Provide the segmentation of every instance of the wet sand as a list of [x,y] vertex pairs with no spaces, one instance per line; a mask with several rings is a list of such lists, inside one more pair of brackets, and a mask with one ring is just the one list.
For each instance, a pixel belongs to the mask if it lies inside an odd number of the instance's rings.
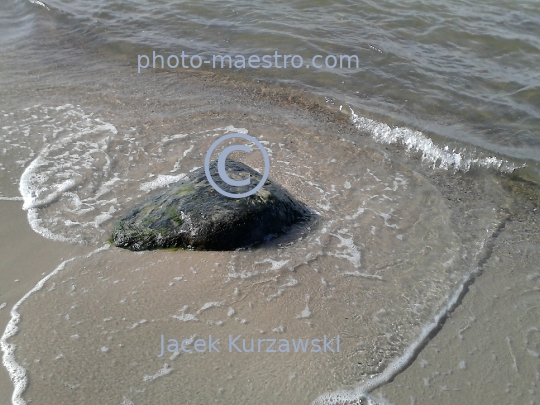
[[540,396],[539,386],[540,382],[540,245],[538,205],[522,205],[522,214],[513,215],[493,241],[493,247],[483,267],[482,273],[469,288],[468,293],[435,337],[428,343],[408,369],[396,377],[393,382],[380,388],[373,394],[397,405],[422,404],[476,404],[480,405],[501,404],[538,404]]
[[[371,394],[378,402],[398,405],[421,404],[507,404],[536,403],[540,371],[538,360],[540,341],[538,306],[540,298],[539,237],[537,208],[531,204],[510,211],[507,219],[491,239],[485,256],[480,261],[484,269],[457,307],[409,367],[392,381]],[[96,394],[105,383],[113,392],[118,386],[111,381],[129,383],[127,378],[118,379],[117,371],[129,369],[129,373],[139,375],[147,396],[162,404],[168,397],[154,379],[182,379],[193,386],[183,386],[182,390],[197,391],[197,384],[206,385],[206,380],[196,379],[187,370],[205,369],[212,372],[211,381],[223,383],[215,392],[202,392],[199,397],[209,400],[227,397],[227,389],[243,367],[249,366],[253,379],[245,381],[252,394],[243,397],[246,403],[258,395],[252,391],[260,387],[257,381],[275,382],[283,366],[291,370],[282,386],[295,387],[295,380],[303,377],[307,369],[316,380],[335,359],[327,355],[323,363],[308,357],[299,363],[297,358],[285,362],[276,370],[260,370],[257,366],[266,356],[249,361],[230,354],[216,360],[207,354],[200,357],[167,353],[161,362],[157,357],[160,347],[159,332],[170,338],[190,338],[188,329],[175,327],[166,315],[158,319],[164,308],[164,301],[153,295],[144,293],[145,284],[161,284],[170,292],[183,283],[174,277],[198,278],[213,295],[220,290],[219,269],[222,253],[214,253],[202,264],[194,251],[180,266],[177,262],[178,252],[153,252],[141,254],[120,251],[113,248],[112,255],[94,262],[86,261],[91,266],[79,275],[64,273],[63,297],[71,296],[74,304],[82,300],[73,291],[70,282],[76,276],[78,293],[87,286],[94,289],[92,300],[98,299],[101,309],[95,308],[92,312],[103,319],[93,338],[82,336],[76,339],[61,332],[68,319],[63,312],[54,326],[60,333],[54,345],[68,350],[69,341],[82,340],[83,350],[77,349],[71,381],[63,382],[66,394],[58,397],[61,403],[70,403],[78,378],[88,377],[79,370],[80,362],[99,366],[95,371]],[[13,245],[1,245],[14,258],[12,262],[2,260],[2,286],[10,286],[1,292],[2,301],[12,304],[41,278],[41,269],[53,270],[61,259],[83,253],[84,248],[45,240],[30,230],[19,202],[3,202],[0,206],[2,210],[2,240],[13,240]],[[202,325],[197,328],[223,337],[257,329],[256,325],[244,324],[238,312],[232,315],[228,326]],[[48,380],[41,391],[32,390],[35,402],[49,403],[48,385],[53,381],[42,377],[39,386]],[[266,398],[269,404],[286,403],[292,391],[280,389],[276,398]],[[236,300],[246,301],[240,311],[254,312],[253,302],[240,293]],[[93,279],[96,274],[108,286],[97,295]],[[118,299],[133,296],[135,290],[144,292],[140,296],[122,304],[114,304]],[[213,318],[221,308],[217,305],[199,313]],[[188,269],[201,265],[214,270],[199,275]],[[66,298],[57,299],[52,297],[53,308],[66,308]],[[139,337],[125,341],[121,330],[132,330]],[[120,399],[141,395],[137,387],[132,387]],[[152,268],[140,268],[142,256],[151,257]],[[46,365],[32,366],[35,375],[46,375]],[[0,392],[11,392],[9,381],[3,378]],[[86,309],[89,305],[80,305],[85,320],[94,324]],[[26,353],[43,361],[43,355],[25,347]],[[309,386],[298,385],[296,395],[298,400]],[[125,304],[130,304],[133,319],[125,318]],[[199,301],[198,296],[185,297],[189,287],[182,296],[183,300]],[[286,307],[301,309],[297,302],[291,301]],[[140,361],[133,362],[134,354],[142,351]],[[5,325],[8,306],[0,314]],[[36,255],[24,255],[24,248],[30,248]],[[67,350],[60,358],[54,361],[67,361]],[[1,404],[9,404],[8,396],[3,395]],[[16,261],[13,253],[18,248],[20,259]],[[155,373],[150,372],[151,363],[155,363]],[[9,283],[17,275],[19,283]],[[73,317],[78,310],[71,308],[70,312]],[[118,291],[110,295],[112,285]],[[179,311],[180,318],[189,311]],[[263,331],[262,338],[272,331]],[[47,325],[34,325],[39,329]],[[283,314],[275,316],[276,322]],[[44,289],[51,290],[51,283]],[[140,329],[151,328],[151,332]]]
[[[45,239],[31,230],[26,217],[26,212],[21,209],[22,202],[12,201],[0,201],[0,258],[0,305],[6,302],[6,306],[0,309],[0,327],[3,334],[10,317],[10,311],[14,304],[18,301],[42,279],[44,274],[47,274],[60,263],[63,259],[82,254],[93,249],[87,246],[65,244]],[[13,388],[6,370],[3,366],[0,375],[0,405],[10,405]]]

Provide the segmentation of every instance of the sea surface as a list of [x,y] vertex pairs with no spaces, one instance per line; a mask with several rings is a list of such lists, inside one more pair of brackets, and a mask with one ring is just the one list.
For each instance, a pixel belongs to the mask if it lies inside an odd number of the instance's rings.
[[[11,307],[10,321],[0,341],[4,364],[13,382],[12,404],[40,403],[166,404],[182,396],[183,403],[333,404],[386,403],[369,394],[405,369],[461,300],[490,257],[496,240],[513,217],[536,213],[518,201],[531,199],[528,187],[538,185],[540,161],[540,9],[535,1],[276,1],[71,1],[3,0],[0,11],[0,200],[20,201],[31,228],[45,239],[95,248],[91,255],[67,257],[57,268],[48,269],[38,285]],[[203,164],[206,152],[219,137],[233,133],[251,134],[263,144],[271,159],[270,177],[308,205],[317,218],[260,245],[231,252],[158,251],[135,253],[108,245],[113,222],[140,201],[178,181]],[[176,353],[159,358],[161,336],[193,342],[209,335],[223,339],[241,334],[245,339],[314,339],[340,335],[339,353]],[[141,55],[181,56],[182,52],[211,60],[214,55],[300,55],[308,63],[316,55],[357,55],[360,64],[351,68],[222,68],[203,63],[200,68],[138,67]],[[238,155],[241,160],[262,172],[261,157]],[[527,255],[516,259],[527,272],[535,266]]]

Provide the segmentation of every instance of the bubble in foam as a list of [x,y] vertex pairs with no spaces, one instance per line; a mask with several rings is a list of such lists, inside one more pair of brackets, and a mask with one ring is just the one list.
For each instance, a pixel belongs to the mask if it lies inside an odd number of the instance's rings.
[[224,305],[225,302],[223,301],[219,301],[221,302],[208,302],[203,305],[198,311],[197,313],[200,313],[204,311],[205,310],[216,307],[220,307]]
[[153,375],[147,375],[143,376],[143,381],[148,382],[156,380],[156,379],[169,374],[173,371],[173,368],[171,367],[166,363],[165,363],[162,369],[161,369]]
[[134,402],[132,401],[128,398],[124,396],[122,401],[121,404],[122,405],[134,405]]
[[185,173],[180,173],[182,174],[171,176],[173,175],[158,175],[158,178],[152,181],[141,184],[139,189],[142,191],[148,192],[156,189],[164,187],[168,185],[179,181],[185,178],[188,175]]

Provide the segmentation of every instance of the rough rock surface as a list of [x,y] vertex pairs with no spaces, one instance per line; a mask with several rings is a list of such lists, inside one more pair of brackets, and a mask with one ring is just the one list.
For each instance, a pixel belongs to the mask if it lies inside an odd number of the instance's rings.
[[[230,250],[253,245],[282,232],[287,227],[310,216],[310,211],[304,204],[294,199],[282,187],[267,180],[264,186],[253,195],[239,199],[226,197],[217,192],[209,183],[203,167],[189,174],[189,175],[160,194],[153,196],[136,206],[116,223],[112,235],[116,247],[128,248],[135,251],[176,247],[203,250]],[[226,163],[226,171],[231,179],[241,180],[251,176],[251,184],[243,187],[232,187],[223,182],[217,173],[217,161],[211,162],[210,171],[213,179],[221,189],[239,194],[248,191],[257,185],[263,176],[243,163],[228,159]]]

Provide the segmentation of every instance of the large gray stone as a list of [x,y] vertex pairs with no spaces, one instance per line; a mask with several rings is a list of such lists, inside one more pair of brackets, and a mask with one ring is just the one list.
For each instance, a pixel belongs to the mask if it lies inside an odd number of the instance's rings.
[[[136,206],[115,224],[112,236],[116,246],[137,251],[150,249],[175,247],[205,250],[232,250],[253,245],[280,233],[297,221],[310,217],[310,210],[302,203],[296,200],[283,188],[269,180],[253,195],[239,199],[226,197],[217,192],[209,183],[202,167],[189,175],[160,194],[151,197]],[[226,191],[239,194],[251,190],[261,179],[262,175],[243,163],[228,159],[226,163],[226,171],[231,179],[241,180],[251,175],[251,184],[243,187],[232,187],[222,181],[217,172],[217,161],[211,162],[210,169],[213,179],[220,188]]]

